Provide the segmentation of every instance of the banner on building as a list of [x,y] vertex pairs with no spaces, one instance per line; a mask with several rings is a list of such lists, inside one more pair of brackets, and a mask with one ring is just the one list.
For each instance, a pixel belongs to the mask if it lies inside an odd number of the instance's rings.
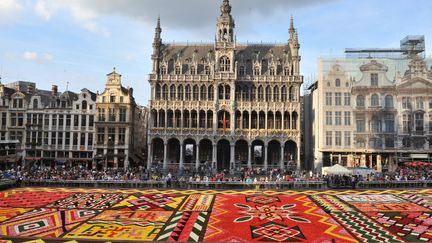
[[254,148],[254,154],[255,158],[259,158],[257,157],[261,158],[262,156],[262,146],[260,145],[255,145]]
[[194,145],[192,144],[186,144],[185,147],[185,156],[193,156],[194,150]]

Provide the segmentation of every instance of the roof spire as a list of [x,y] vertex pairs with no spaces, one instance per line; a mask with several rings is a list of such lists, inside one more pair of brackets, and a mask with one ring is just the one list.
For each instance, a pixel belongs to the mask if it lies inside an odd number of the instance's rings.
[[162,29],[160,23],[160,15],[158,15],[157,24],[156,29],[155,27],[155,32],[154,43],[159,43],[161,39],[161,35]]
[[291,36],[295,31],[294,26],[294,22],[293,15],[291,15],[290,20],[290,25],[289,32]]

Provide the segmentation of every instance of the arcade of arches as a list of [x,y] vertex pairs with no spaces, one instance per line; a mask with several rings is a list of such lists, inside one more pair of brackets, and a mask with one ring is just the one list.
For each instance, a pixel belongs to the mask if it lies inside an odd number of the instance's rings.
[[239,168],[255,168],[259,167],[264,169],[271,168],[296,169],[299,157],[297,144],[291,140],[282,142],[275,139],[267,142],[259,139],[249,141],[242,139],[238,139],[234,143],[224,138],[215,141],[205,138],[198,140],[191,138],[180,140],[176,138],[170,138],[166,140],[158,137],[152,139],[149,149],[152,163],[161,163],[165,169],[196,168],[202,165],[210,166],[218,171]]

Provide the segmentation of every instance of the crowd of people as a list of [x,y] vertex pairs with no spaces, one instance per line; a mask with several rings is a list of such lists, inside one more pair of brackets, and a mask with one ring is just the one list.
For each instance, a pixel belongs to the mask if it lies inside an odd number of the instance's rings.
[[254,169],[243,168],[233,171],[213,171],[206,167],[201,167],[188,170],[178,171],[166,171],[156,166],[148,170],[141,167],[127,170],[110,168],[101,170],[91,169],[78,165],[71,167],[66,166],[52,167],[47,167],[35,166],[28,168],[24,168],[19,166],[5,170],[0,170],[0,179],[15,179],[23,181],[30,180],[82,180],[93,181],[97,180],[108,181],[141,181],[194,182],[245,182],[249,183],[262,182],[281,182],[304,181],[325,181],[330,185],[338,185],[347,186],[352,185],[360,181],[393,181],[416,180],[432,180],[432,172],[426,167],[399,167],[395,172],[385,173],[371,173],[364,175],[325,175],[308,173],[304,172],[296,173],[292,170],[252,168]]

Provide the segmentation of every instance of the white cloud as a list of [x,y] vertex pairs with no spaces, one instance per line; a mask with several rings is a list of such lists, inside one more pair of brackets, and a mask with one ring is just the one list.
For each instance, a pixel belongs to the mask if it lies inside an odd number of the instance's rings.
[[7,23],[12,22],[17,19],[18,19],[19,13],[22,11],[23,7],[18,1],[14,0],[1,0],[0,3],[0,24],[4,24]]
[[26,51],[25,53],[24,51],[23,57],[25,60],[32,61],[36,61],[38,57],[38,54],[35,52]]
[[37,52],[27,51],[23,53],[23,59],[29,61],[33,61],[37,63],[41,64],[53,61],[54,58],[53,55],[52,55],[48,53],[44,53],[41,55],[40,56]]
[[55,12],[57,8],[55,5],[51,5],[47,6],[47,2],[43,0],[38,0],[35,5],[34,9],[36,14],[41,17],[45,19],[45,20],[49,20],[52,16],[54,12]]
[[83,22],[82,27],[85,29],[91,32],[101,35],[105,37],[110,37],[110,33],[106,28],[102,28],[98,26],[95,22],[89,21],[84,23]]

